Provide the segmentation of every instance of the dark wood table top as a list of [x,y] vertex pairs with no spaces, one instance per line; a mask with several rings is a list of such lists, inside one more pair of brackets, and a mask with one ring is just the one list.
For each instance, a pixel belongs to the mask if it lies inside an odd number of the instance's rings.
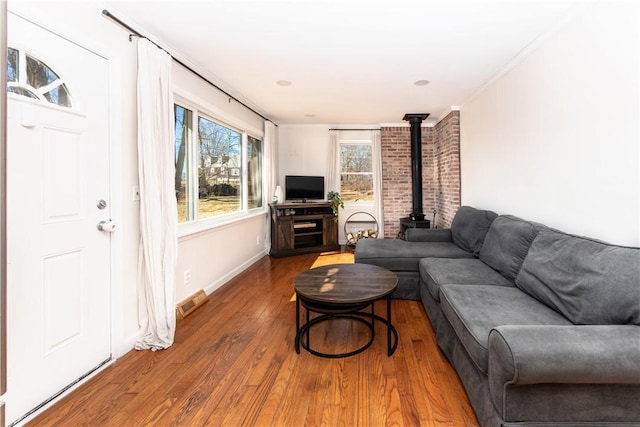
[[396,274],[383,268],[372,265],[356,263],[358,264],[334,264],[310,269],[298,275],[294,281],[294,287],[298,296],[311,301],[333,304],[365,303],[380,299],[392,293],[397,287],[398,280]]

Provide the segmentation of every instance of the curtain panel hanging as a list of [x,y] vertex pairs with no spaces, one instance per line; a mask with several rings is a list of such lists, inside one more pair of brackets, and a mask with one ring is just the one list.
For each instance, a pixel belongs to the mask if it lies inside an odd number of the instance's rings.
[[329,150],[327,160],[327,172],[326,176],[327,182],[326,191],[327,193],[331,191],[340,192],[340,185],[338,165],[339,158],[338,135],[338,130],[331,129],[329,132]]
[[373,130],[371,133],[373,164],[373,177],[374,181],[373,184],[375,205],[374,206],[374,216],[377,220],[379,225],[378,230],[378,238],[384,238],[384,205],[382,189],[382,160],[381,137],[381,130]]
[[138,38],[137,107],[138,131],[138,168],[140,195],[140,232],[138,298],[141,335],[135,346],[137,350],[148,349],[154,350],[166,349],[173,344],[176,323],[174,293],[177,255],[177,211],[174,184],[175,165],[174,160],[174,120],[171,72],[171,56],[144,38]]
[[[266,182],[266,199],[267,203],[272,203],[276,189],[277,183],[277,170],[276,127],[272,122],[264,120],[264,136],[263,140],[265,151],[265,158],[264,158]],[[265,218],[265,228],[267,235],[264,242],[264,248],[267,253],[270,251],[271,247],[270,207],[266,210],[268,212]]]

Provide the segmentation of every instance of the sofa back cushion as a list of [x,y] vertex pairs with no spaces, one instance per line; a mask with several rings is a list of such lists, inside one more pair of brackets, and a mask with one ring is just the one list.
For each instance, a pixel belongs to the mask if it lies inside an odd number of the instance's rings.
[[640,325],[640,248],[621,247],[582,237],[574,236],[551,230],[541,230],[534,240],[524,261],[516,280],[516,286],[562,314],[575,324],[633,324]]
[[451,227],[452,241],[459,247],[477,256],[482,246],[486,234],[492,222],[498,215],[494,212],[486,210],[480,210],[467,206],[462,206],[456,214],[452,222]]
[[491,226],[484,239],[484,242],[479,253],[479,257],[483,262],[499,272],[509,280],[514,281],[528,252],[529,248],[535,237],[538,231],[534,225],[519,218],[509,215],[498,216],[492,223]]

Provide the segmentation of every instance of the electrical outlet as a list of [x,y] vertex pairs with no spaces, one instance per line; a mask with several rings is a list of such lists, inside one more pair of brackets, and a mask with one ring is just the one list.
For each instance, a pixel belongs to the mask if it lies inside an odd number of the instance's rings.
[[258,234],[256,237],[256,245],[259,245],[260,243],[260,237]]
[[191,270],[189,269],[185,269],[183,275],[183,281],[185,285],[189,284],[191,281]]

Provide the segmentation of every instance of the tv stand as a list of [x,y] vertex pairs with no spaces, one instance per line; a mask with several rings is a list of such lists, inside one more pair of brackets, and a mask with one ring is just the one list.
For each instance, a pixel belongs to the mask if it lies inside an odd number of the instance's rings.
[[338,223],[329,203],[307,202],[270,204],[271,224],[271,247],[270,254],[275,257],[281,257],[300,254],[335,250],[339,248],[338,239]]

